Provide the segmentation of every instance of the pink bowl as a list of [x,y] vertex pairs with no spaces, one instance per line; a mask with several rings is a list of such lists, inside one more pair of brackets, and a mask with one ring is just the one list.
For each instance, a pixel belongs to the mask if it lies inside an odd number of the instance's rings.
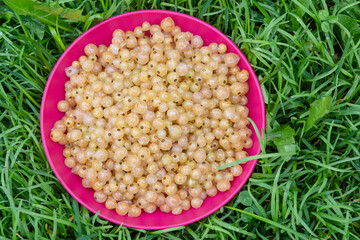
[[[119,15],[106,20],[100,23],[87,31],[75,40],[62,55],[54,67],[47,82],[43,96],[41,108],[41,132],[44,149],[51,167],[59,180],[66,190],[80,203],[85,207],[94,213],[100,210],[99,216],[116,224],[122,224],[127,227],[154,230],[181,226],[195,222],[213,213],[227,203],[239,191],[249,178],[256,164],[257,160],[250,161],[243,165],[243,174],[235,178],[229,191],[219,193],[214,197],[208,197],[199,209],[190,209],[177,216],[170,214],[164,213],[158,210],[152,214],[143,213],[140,217],[135,218],[118,216],[115,211],[106,209],[104,205],[96,202],[93,198],[94,191],[90,189],[86,189],[82,186],[80,177],[71,173],[70,169],[65,166],[62,151],[64,147],[56,143],[52,142],[49,136],[54,123],[64,115],[56,109],[57,102],[65,98],[64,84],[68,79],[65,74],[64,69],[71,65],[72,61],[77,60],[80,56],[84,54],[83,49],[89,43],[93,43],[97,45],[103,44],[110,45],[113,31],[119,28],[125,31],[132,30],[146,20],[152,24],[159,24],[164,17],[172,17],[177,25],[184,31],[188,31],[201,36],[204,40],[204,46],[213,42],[226,44],[229,52],[237,53],[241,58],[239,65],[240,69],[245,69],[250,73],[249,84],[250,89],[247,95],[249,100],[248,106],[250,110],[249,117],[253,119],[259,129],[265,129],[265,110],[263,98],[259,83],[253,70],[246,58],[233,42],[217,29],[206,23],[194,17],[179,13],[170,11],[156,10],[146,10],[142,11],[136,11]],[[252,148],[248,150],[249,155],[260,154],[260,146],[255,133],[252,137],[254,144]]]

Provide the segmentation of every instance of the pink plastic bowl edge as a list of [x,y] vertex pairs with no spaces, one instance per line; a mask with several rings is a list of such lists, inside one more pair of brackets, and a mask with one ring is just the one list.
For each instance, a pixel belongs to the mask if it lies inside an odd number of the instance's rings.
[[[250,110],[249,117],[253,119],[258,129],[265,129],[265,106],[260,86],[256,76],[251,66],[246,58],[233,42],[216,28],[194,17],[184,14],[171,11],[161,10],[141,10],[122,14],[108,19],[98,24],[87,31],[77,38],[67,49],[58,60],[51,73],[44,91],[41,107],[40,119],[41,133],[44,149],[50,165],[58,179],[67,191],[81,204],[89,210],[94,213],[100,210],[99,216],[114,223],[128,227],[141,229],[154,230],[176,227],[186,225],[197,221],[208,216],[219,209],[234,197],[247,181],[256,165],[257,160],[250,161],[243,165],[244,173],[233,180],[231,189],[227,192],[219,193],[214,197],[210,197],[205,200],[203,206],[198,209],[190,209],[177,216],[170,214],[163,213],[158,210],[152,214],[143,213],[140,217],[136,218],[124,217],[117,215],[115,211],[106,209],[103,204],[96,203],[92,196],[93,190],[82,188],[80,177],[72,174],[70,170],[64,164],[62,153],[63,147],[51,141],[49,135],[52,127],[55,121],[60,119],[63,114],[56,110],[56,104],[59,100],[64,99],[64,84],[67,79],[64,72],[64,68],[70,65],[72,61],[76,59],[82,55],[84,46],[88,43],[103,44],[110,44],[111,34],[114,29],[121,28],[124,30],[131,30],[136,26],[140,25],[143,21],[148,21],[152,24],[159,24],[161,19],[169,16],[173,18],[176,24],[181,27],[183,31],[190,31],[199,35],[204,39],[204,43],[208,44],[212,42],[225,43],[228,47],[228,51],[237,53],[241,59],[239,65],[241,68],[249,71],[250,77],[249,81],[250,89],[248,95],[249,101],[248,106]],[[254,143],[253,147],[248,151],[250,155],[255,155],[260,153],[260,146],[255,133],[252,137]],[[253,131],[255,130],[250,126]]]

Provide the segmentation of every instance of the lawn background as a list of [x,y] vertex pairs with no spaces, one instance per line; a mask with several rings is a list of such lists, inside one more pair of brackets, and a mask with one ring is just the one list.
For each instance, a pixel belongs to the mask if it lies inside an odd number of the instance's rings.
[[[0,238],[25,239],[240,239],[360,239],[360,80],[360,2],[353,0],[337,0],[333,1],[317,0],[270,1],[264,0],[207,0],[203,1],[187,0],[170,1],[132,0],[97,0],[74,1],[66,0],[37,2],[29,0],[4,0],[0,5],[0,218]],[[229,36],[249,59],[260,81],[266,103],[267,125],[263,153],[274,153],[272,157],[260,159],[252,176],[239,194],[223,208],[205,219],[187,226],[158,231],[137,230],[115,225],[96,216],[80,205],[68,194],[55,177],[46,159],[40,138],[39,111],[43,90],[50,72],[60,55],[73,40],[90,27],[103,20],[115,15],[141,9],[164,9],[182,12],[199,18],[211,24]]]

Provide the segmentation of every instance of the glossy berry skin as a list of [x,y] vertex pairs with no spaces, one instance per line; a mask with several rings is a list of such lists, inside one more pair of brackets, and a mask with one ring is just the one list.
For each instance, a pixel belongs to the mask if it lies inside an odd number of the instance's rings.
[[208,196],[212,197],[231,188],[231,181],[242,174],[242,165],[236,165],[224,170],[218,170],[219,166],[248,156],[245,150],[252,147],[253,141],[248,119],[249,110],[246,106],[249,100],[246,95],[249,91],[249,72],[238,67],[240,58],[236,54],[227,52],[227,46],[222,43],[212,43],[205,45],[201,36],[195,33],[185,32],[178,27],[172,18],[168,17],[157,24],[146,22],[130,31],[114,30],[110,45],[87,44],[84,49],[84,54],[64,70],[69,79],[65,84],[65,98],[57,103],[56,108],[65,115],[56,122],[50,133],[51,140],[65,146],[63,153],[65,165],[82,178],[82,187],[94,189],[94,200],[121,216],[138,217],[144,212],[148,214],[154,213],[158,209],[163,212],[178,215],[191,208],[200,208]]

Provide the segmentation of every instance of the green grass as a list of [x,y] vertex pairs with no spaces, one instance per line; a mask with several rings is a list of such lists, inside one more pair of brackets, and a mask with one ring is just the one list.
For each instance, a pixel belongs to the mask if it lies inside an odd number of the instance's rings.
[[[125,0],[47,1],[40,6],[38,2],[27,0],[5,0],[0,7],[0,238],[25,239],[240,239],[360,239],[360,31],[360,2],[353,0],[295,0],[291,1],[249,0],[179,0],[175,1]],[[250,61],[260,81],[266,102],[267,124],[263,153],[252,176],[239,194],[223,208],[201,221],[180,228],[157,231],[136,230],[112,224],[98,217],[79,205],[64,189],[54,175],[46,159],[41,142],[39,123],[39,111],[42,94],[48,76],[56,61],[67,46],[84,31],[98,22],[115,15],[134,10],[156,8],[174,10],[198,17],[226,33],[239,47]]]

